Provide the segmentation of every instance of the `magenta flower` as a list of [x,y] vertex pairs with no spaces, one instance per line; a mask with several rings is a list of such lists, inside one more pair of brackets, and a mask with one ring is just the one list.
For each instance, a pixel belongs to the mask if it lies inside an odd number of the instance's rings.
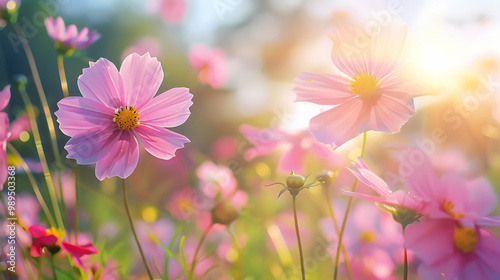
[[[6,181],[7,177],[7,155],[6,148],[7,142],[9,138],[9,119],[7,113],[3,112],[0,112],[0,146],[1,144],[0,151],[0,190],[3,189],[3,186]],[[10,100],[11,94],[10,90],[10,86],[6,86],[5,88],[0,91],[0,111],[4,110],[7,106]]]
[[174,88],[154,97],[163,79],[163,71],[161,65],[156,58],[151,58],[148,53],[142,56],[135,54],[130,55],[123,61],[120,71],[109,61],[103,58],[90,63],[90,68],[84,69],[78,80],[78,85],[83,97],[67,97],[58,102],[59,109],[55,114],[58,118],[61,131],[71,137],[64,148],[68,151],[68,158],[76,159],[78,164],[89,164],[96,163],[95,175],[100,180],[109,177],[127,178],[136,168],[139,157],[139,148],[136,138],[140,140],[145,149],[155,157],[166,160],[174,157],[176,150],[183,147],[190,140],[184,136],[164,128],[177,126],[185,122],[190,114],[189,108],[192,104],[192,96],[187,88]]
[[497,279],[500,274],[500,268],[497,263],[500,258],[500,240],[491,235],[489,232],[476,226],[470,227],[466,227],[451,219],[423,219],[421,223],[415,223],[407,227],[405,234],[406,245],[422,262],[417,272],[426,280],[438,280],[442,279],[459,280],[477,279],[488,280],[492,280]]
[[63,19],[59,17],[54,21],[52,17],[45,18],[45,24],[48,34],[56,43],[58,50],[66,52],[72,53],[76,49],[82,49],[87,47],[94,42],[100,38],[100,36],[97,32],[93,31],[89,32],[88,28],[84,27],[79,33],[77,28],[74,24],[70,25],[66,28]]
[[60,247],[65,251],[71,256],[75,266],[82,268],[85,272],[87,272],[87,268],[83,264],[81,258],[87,255],[95,254],[99,254],[97,250],[92,244],[78,245],[73,244],[65,242],[61,242]]
[[225,83],[228,78],[229,73],[226,58],[224,51],[220,48],[210,48],[206,46],[202,45],[196,45],[190,50],[189,55],[189,59],[191,64],[195,69],[199,70],[199,80],[203,83],[209,84],[214,88],[221,88]]
[[292,170],[298,173],[304,172],[304,160],[311,150],[313,151],[316,156],[326,159],[328,163],[332,163],[339,166],[343,164],[342,158],[333,151],[326,145],[316,141],[307,130],[301,131],[294,133],[290,133],[280,128],[276,127],[261,129],[247,125],[243,125],[239,128],[241,132],[253,146],[245,151],[244,156],[246,160],[253,160],[254,158],[270,154],[276,151],[281,151],[281,157],[278,166],[278,170],[283,173],[288,173]]
[[[310,131],[319,142],[330,144],[335,148],[362,133],[371,130],[393,133],[399,132],[401,127],[415,112],[413,100],[415,88],[408,86],[407,81],[402,79],[402,73],[398,73],[399,59],[406,37],[406,26],[392,24],[386,27],[381,27],[380,32],[374,36],[362,33],[364,42],[360,44],[358,34],[352,32],[353,28],[345,29],[339,29],[332,35],[333,45],[332,56],[334,64],[346,76],[324,74],[304,73],[299,74],[295,81],[294,91],[297,96],[296,100],[324,105],[335,106],[311,119],[309,126]],[[365,29],[359,28],[360,32]]]

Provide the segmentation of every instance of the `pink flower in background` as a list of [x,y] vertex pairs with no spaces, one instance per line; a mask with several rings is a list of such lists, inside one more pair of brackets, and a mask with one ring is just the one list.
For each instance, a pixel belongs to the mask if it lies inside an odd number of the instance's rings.
[[[154,240],[156,239],[164,245],[168,246],[175,231],[175,227],[173,223],[167,219],[163,218],[153,222],[145,222],[141,221],[136,223],[137,233],[140,243],[146,255],[146,259],[150,266],[159,268],[161,273],[163,273],[163,265],[165,254],[165,250]],[[142,263],[137,263],[136,268],[142,272],[146,272],[143,269]],[[134,250],[136,258],[140,258],[139,250],[136,247]],[[130,242],[134,242],[132,238]]]
[[145,54],[149,52],[152,57],[160,57],[161,50],[160,49],[159,43],[157,39],[153,37],[147,37],[141,39],[137,41],[132,45],[127,48],[123,51],[121,56],[121,60],[123,60],[129,55],[135,53],[141,55]]
[[[354,279],[396,279],[392,276],[397,264],[402,264],[401,251],[404,243],[401,231],[400,226],[392,220],[389,216],[381,214],[380,211],[373,211],[373,205],[366,202],[361,202],[354,207],[350,221],[347,225],[345,231],[345,238],[343,243],[348,253]],[[338,241],[338,237],[331,218],[323,218],[320,222],[320,229],[327,240],[330,244],[328,252],[334,256],[335,252],[335,247]],[[340,214],[346,208],[340,200],[334,203],[337,215],[336,220],[341,222],[342,218]]]
[[189,53],[189,59],[191,64],[195,69],[199,70],[199,80],[203,83],[210,84],[214,88],[221,88],[225,83],[228,78],[228,68],[225,54],[223,49],[215,47],[213,49],[203,45],[197,45],[192,47]]
[[174,156],[176,150],[183,147],[190,140],[184,136],[164,128],[177,126],[185,122],[190,114],[189,108],[192,104],[192,96],[187,88],[174,88],[154,97],[163,79],[163,71],[160,63],[148,54],[141,56],[135,54],[129,55],[122,64],[120,71],[109,61],[103,58],[90,63],[90,68],[84,69],[78,80],[78,85],[83,97],[67,97],[58,102],[59,109],[55,114],[58,118],[61,131],[72,138],[67,143],[65,148],[68,152],[67,158],[76,159],[78,164],[89,164],[96,163],[95,175],[100,181],[107,177],[115,177],[126,178],[133,172],[137,165],[139,157],[139,148],[136,138],[140,140],[145,149],[154,156],[161,159],[168,160]]
[[[0,190],[3,189],[3,186],[7,179],[7,156],[6,147],[9,136],[9,119],[7,113],[3,112],[0,112],[0,146],[1,144],[0,151]],[[6,86],[5,88],[0,91],[0,111],[4,110],[7,106],[10,100],[11,94],[10,90],[10,86]]]
[[415,253],[415,254],[422,262],[418,270],[418,274],[427,280],[439,280],[443,279],[464,280],[474,279],[491,280],[497,279],[500,274],[500,268],[497,263],[500,258],[500,240],[492,235],[487,231],[476,226],[470,227],[465,227],[456,222],[451,219],[424,219],[419,223],[415,223],[408,226],[405,232],[405,240],[407,248]]
[[394,206],[401,206],[421,212],[422,211],[423,203],[420,199],[408,191],[400,189],[394,192],[389,188],[388,184],[374,173],[359,156],[352,169],[349,169],[360,181],[373,189],[380,197],[357,192],[353,192],[342,190],[342,193],[364,199]]
[[[496,194],[490,183],[484,177],[474,177],[466,176],[458,170],[448,170],[442,174],[438,174],[428,158],[419,149],[413,148],[404,152],[401,157],[402,163],[400,169],[400,175],[403,183],[408,190],[423,202],[423,207],[420,212],[432,218],[439,219],[453,219],[468,226],[481,221],[494,210],[497,202]],[[487,223],[495,223],[500,226],[500,221],[495,222],[495,218],[486,218]]]
[[100,38],[100,36],[97,32],[93,31],[89,32],[88,28],[84,27],[79,33],[77,28],[74,24],[70,25],[66,28],[63,20],[60,16],[54,21],[53,17],[49,17],[45,19],[45,24],[47,31],[48,35],[59,45],[58,47],[66,50],[71,49],[82,49],[87,47],[94,42]]
[[210,161],[205,161],[196,169],[196,174],[199,179],[199,189],[201,193],[206,197],[212,199],[218,196],[224,198],[232,196],[236,190],[236,181],[233,175],[231,170],[225,166],[217,165]]
[[310,119],[309,128],[311,132],[317,140],[336,148],[361,133],[371,130],[393,133],[400,131],[401,126],[415,113],[413,97],[420,92],[415,92],[414,88],[407,86],[398,72],[398,61],[406,39],[406,25],[392,24],[386,27],[381,27],[380,32],[373,37],[363,33],[363,28],[359,29],[363,36],[364,43],[361,47],[357,36],[352,32],[352,28],[338,28],[332,36],[333,43],[332,56],[333,62],[343,75],[337,75],[306,73],[299,74],[295,81],[295,86],[293,90],[297,94],[296,102],[302,101],[323,105],[336,106]]
[[186,13],[187,5],[187,0],[160,0],[160,11],[161,15],[164,20],[165,21],[169,23],[181,23],[184,19]]
[[341,157],[334,152],[327,146],[314,140],[309,132],[305,130],[294,133],[288,132],[278,127],[262,129],[257,128],[247,125],[241,125],[240,131],[254,146],[245,151],[244,156],[246,160],[251,160],[258,157],[270,154],[277,150],[281,152],[281,158],[278,166],[278,170],[284,173],[288,173],[292,170],[298,173],[304,172],[304,160],[311,150],[313,151],[316,156],[326,159],[330,163],[337,165],[342,165],[343,161]]

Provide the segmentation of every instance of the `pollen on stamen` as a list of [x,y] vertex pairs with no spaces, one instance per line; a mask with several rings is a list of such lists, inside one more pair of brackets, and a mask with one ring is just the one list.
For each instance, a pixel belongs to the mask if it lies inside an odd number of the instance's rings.
[[356,94],[362,98],[370,97],[375,95],[377,92],[378,87],[379,83],[375,77],[374,75],[364,74],[360,74],[356,76],[355,76],[351,82],[350,83],[350,89],[352,93]]
[[115,110],[115,113],[113,118],[113,122],[117,123],[119,129],[128,130],[132,129],[138,125],[140,124],[138,111],[132,106],[125,106],[125,108],[121,106]]

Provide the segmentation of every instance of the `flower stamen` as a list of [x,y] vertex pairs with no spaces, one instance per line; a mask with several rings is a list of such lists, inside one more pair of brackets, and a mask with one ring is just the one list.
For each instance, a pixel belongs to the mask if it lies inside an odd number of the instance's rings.
[[377,93],[378,85],[379,85],[379,81],[377,81],[374,75],[362,74],[358,74],[360,75],[355,76],[351,82],[350,83],[350,88],[351,92],[358,95],[362,98],[364,98],[372,96]]
[[441,203],[443,210],[449,215],[453,218],[456,219],[464,218],[466,216],[462,213],[458,213],[451,210],[456,206],[451,201],[447,200],[443,200]]
[[477,238],[475,230],[471,228],[463,227],[456,227],[454,231],[454,243],[457,248],[464,253],[468,253],[474,250],[478,242],[478,238]]
[[113,122],[117,123],[119,129],[128,130],[130,130],[140,124],[139,119],[139,114],[137,110],[132,106],[125,106],[125,108],[121,106],[117,110],[116,108],[113,120]]

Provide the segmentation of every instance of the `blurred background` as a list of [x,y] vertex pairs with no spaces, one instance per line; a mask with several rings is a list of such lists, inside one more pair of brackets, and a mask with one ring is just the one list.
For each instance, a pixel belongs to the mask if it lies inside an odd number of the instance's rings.
[[[150,52],[162,62],[165,77],[159,93],[174,87],[188,87],[194,96],[190,119],[173,130],[187,136],[192,141],[170,161],[159,160],[144,152],[133,175],[127,180],[131,207],[148,254],[163,275],[165,252],[152,236],[178,254],[180,236],[186,236],[186,251],[192,250],[210,219],[206,207],[197,204],[194,193],[205,179],[197,171],[203,163],[212,162],[216,167],[214,173],[234,176],[237,188],[249,196],[238,218],[228,229],[214,229],[205,243],[205,270],[198,273],[207,279],[301,279],[290,198],[287,193],[277,199],[280,187],[263,188],[269,183],[284,182],[289,171],[283,161],[300,161],[297,172],[305,176],[311,172],[310,180],[327,171],[339,173],[337,179],[325,186],[302,192],[298,198],[299,221],[304,244],[308,279],[326,279],[333,273],[332,259],[326,251],[334,252],[336,236],[329,223],[325,189],[330,187],[336,216],[343,214],[346,199],[340,195],[340,189],[350,186],[354,177],[345,169],[360,154],[361,138],[350,141],[326,157],[316,154],[306,129],[310,118],[324,109],[309,103],[294,103],[293,81],[300,72],[339,74],[331,59],[332,43],[328,36],[337,27],[353,23],[369,24],[374,21],[403,20],[408,26],[408,37],[403,59],[412,65],[414,72],[423,83],[440,84],[443,90],[415,99],[417,112],[397,135],[368,132],[367,163],[394,188],[401,187],[396,175],[399,164],[397,152],[402,146],[413,145],[430,153],[438,170],[457,169],[468,177],[486,176],[498,193],[500,186],[500,94],[500,55],[500,3],[493,1],[418,1],[390,0],[386,1],[338,0],[187,0],[184,7],[168,6],[171,1],[96,0],[80,1],[68,0],[46,1],[22,0],[18,18],[31,46],[51,110],[57,111],[57,103],[62,97],[53,42],[47,34],[43,21],[48,16],[62,16],[66,23],[95,30],[102,35],[98,41],[64,60],[70,96],[80,96],[76,80],[89,63],[102,57],[112,61],[118,68],[126,54]],[[97,181],[93,166],[77,166],[73,160],[66,160],[68,179],[68,213],[72,213],[71,191],[75,174],[80,196],[79,207],[80,231],[88,236],[102,253],[88,261],[110,269],[118,279],[144,279],[144,273],[124,215],[119,182],[116,178]],[[393,228],[391,216],[359,201],[355,207],[349,244],[374,249],[354,260],[359,262],[360,279],[397,279],[402,272],[400,251],[389,249],[366,237],[369,232],[382,239],[400,234],[400,228]],[[12,82],[19,73],[28,77],[27,91],[36,107],[40,105],[24,53],[12,28],[7,25],[0,33],[0,89]],[[36,158],[36,148],[29,133],[28,137],[12,142],[25,158]],[[260,154],[254,151],[255,138],[248,137],[242,124],[265,130],[256,133],[261,145],[272,145],[270,151]],[[22,100],[14,91],[10,105],[5,111],[12,120],[24,111]],[[19,175],[18,191],[29,196],[32,192],[26,177]],[[50,150],[49,138],[42,113],[39,122],[46,149]],[[282,158],[287,150],[298,147],[302,152],[300,158]],[[62,155],[66,155],[64,145],[69,138],[58,132],[58,142]],[[169,260],[169,274],[179,273],[179,264]],[[403,239],[393,238],[396,249]],[[414,273],[418,264],[416,259],[410,267]],[[44,175],[36,174],[41,185]],[[49,162],[55,161],[48,151]]]

